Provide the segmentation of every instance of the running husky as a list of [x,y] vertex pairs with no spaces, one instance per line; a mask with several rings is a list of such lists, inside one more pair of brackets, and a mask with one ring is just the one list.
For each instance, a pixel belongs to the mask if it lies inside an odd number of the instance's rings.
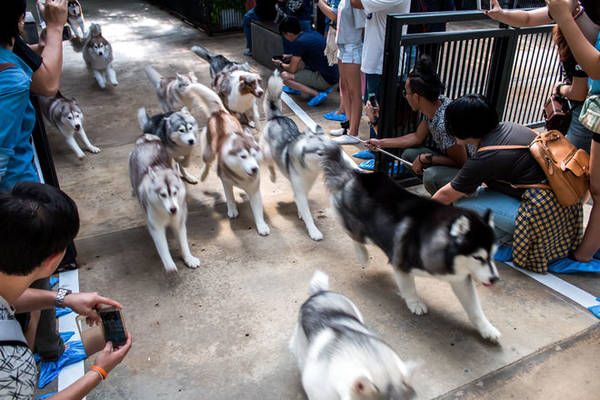
[[[82,38],[86,36],[85,27],[85,23],[82,8],[80,2],[76,0],[68,0],[68,24],[70,25],[71,29],[76,37],[80,37]],[[81,37],[80,35],[77,26],[78,25],[81,30]]]
[[248,63],[241,64],[233,62],[221,55],[214,55],[202,46],[194,46],[190,49],[196,54],[210,63],[210,71],[212,87],[219,96],[226,108],[237,116],[241,123],[258,129],[258,121],[259,117],[256,99],[262,97],[264,92],[260,85],[262,80],[259,74],[251,71]]
[[197,78],[193,72],[189,72],[185,74],[176,74],[176,77],[165,77],[156,71],[153,67],[149,65],[145,67],[145,72],[149,79],[156,89],[159,104],[165,113],[172,111],[180,110],[185,105],[182,99],[183,93],[187,90],[189,86],[197,82]]
[[112,47],[108,41],[102,36],[101,27],[97,24],[92,24],[85,39],[75,37],[71,39],[72,46],[76,52],[82,52],[83,58],[88,68],[92,70],[95,78],[100,88],[106,89],[107,77],[112,86],[118,86],[117,76],[113,66],[113,54]]
[[265,160],[269,167],[271,181],[275,182],[275,171],[273,165],[273,161],[277,164],[278,168],[290,181],[298,211],[299,217],[304,221],[311,239],[320,240],[324,237],[315,224],[308,205],[308,194],[317,177],[322,170],[320,159],[325,142],[329,140],[319,125],[314,132],[310,130],[300,133],[296,124],[289,118],[283,116],[280,96],[283,86],[283,82],[277,71],[268,80],[267,92],[263,105],[267,121],[261,136],[261,147]]
[[90,143],[83,127],[83,114],[75,99],[67,99],[58,91],[55,97],[38,96],[42,113],[46,119],[60,131],[64,137],[67,143],[79,159],[82,159],[85,155],[73,137],[78,133],[87,150],[93,153],[99,153],[100,149]]
[[129,155],[129,170],[132,189],[145,213],[148,228],[167,273],[177,272],[177,267],[170,254],[166,234],[167,227],[171,227],[177,236],[185,264],[191,268],[197,268],[200,264],[200,260],[191,254],[188,243],[186,226],[187,214],[186,192],[185,187],[181,179],[178,165],[171,167],[171,159],[165,147],[157,136],[145,134],[136,140],[134,151]]
[[205,168],[201,177],[202,182],[206,179],[212,162],[217,158],[217,173],[223,184],[227,205],[227,213],[229,218],[235,218],[239,215],[233,192],[233,186],[241,187],[248,194],[251,207],[258,233],[263,236],[270,234],[270,229],[264,220],[263,207],[260,190],[260,180],[259,163],[263,157],[258,145],[252,136],[243,129],[239,121],[226,110],[217,94],[205,86],[197,83],[190,86],[184,94],[184,102],[189,105],[195,104],[198,99],[205,105],[209,115],[205,136],[206,140],[203,152],[203,160],[205,164]]
[[365,264],[369,258],[365,244],[368,238],[385,253],[392,265],[400,292],[411,312],[419,316],[427,312],[427,307],[417,295],[414,279],[415,275],[432,277],[449,282],[471,321],[483,337],[492,341],[497,341],[501,333],[485,318],[472,280],[480,281],[484,286],[492,286],[499,278],[492,257],[494,250],[494,236],[490,211],[483,218],[471,210],[444,205],[436,201],[418,196],[407,191],[386,175],[378,173],[368,174],[359,173],[346,167],[342,160],[339,147],[330,146],[326,149],[323,164],[326,184],[331,194],[333,204],[348,234],[354,241],[359,259]]
[[329,291],[328,275],[320,271],[316,271],[310,283],[309,299],[301,306],[297,325],[290,342],[290,349],[297,359],[302,376],[302,384],[309,400],[405,400],[413,398],[416,394],[409,382],[416,366],[412,363],[404,363],[389,345],[373,333],[364,325],[361,313],[351,300],[340,294]]
[[145,108],[138,109],[138,120],[143,133],[147,133],[155,135],[159,137],[165,146],[169,154],[174,161],[179,164],[183,179],[190,184],[198,184],[198,179],[187,172],[186,169],[189,165],[193,149],[198,142],[198,124],[194,117],[189,113],[188,109],[185,107],[177,112],[169,112],[164,114],[160,114],[150,117],[147,113]]

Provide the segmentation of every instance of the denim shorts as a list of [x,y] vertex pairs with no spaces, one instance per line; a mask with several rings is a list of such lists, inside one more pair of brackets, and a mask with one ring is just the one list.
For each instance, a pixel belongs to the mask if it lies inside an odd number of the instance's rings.
[[361,64],[362,57],[362,53],[363,43],[350,43],[348,44],[338,44],[338,50],[337,57],[342,63]]

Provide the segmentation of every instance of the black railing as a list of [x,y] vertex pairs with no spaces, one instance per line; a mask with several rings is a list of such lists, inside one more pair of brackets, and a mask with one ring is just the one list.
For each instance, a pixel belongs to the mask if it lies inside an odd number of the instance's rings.
[[243,18],[245,11],[245,0],[149,0],[167,10],[189,23],[205,31],[210,35],[223,32],[232,31],[241,31]]
[[[442,80],[446,85],[445,95],[452,99],[471,93],[478,93],[487,97],[496,108],[503,120],[534,127],[542,126],[542,107],[554,84],[561,79],[557,52],[551,38],[551,26],[518,29],[492,27],[487,29],[409,34],[402,34],[404,25],[491,20],[480,11],[461,11],[440,13],[417,13],[388,16],[383,66],[381,115],[378,129],[380,138],[395,137],[414,131],[421,118],[419,114],[412,111],[400,93],[404,85],[404,80],[420,55],[424,53],[431,56]],[[395,168],[390,168],[391,158],[380,154],[376,160],[376,170],[394,174]]]

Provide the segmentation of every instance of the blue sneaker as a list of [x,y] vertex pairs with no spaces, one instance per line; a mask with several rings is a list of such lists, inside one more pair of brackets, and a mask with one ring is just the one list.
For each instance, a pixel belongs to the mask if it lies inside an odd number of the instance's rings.
[[364,170],[371,171],[375,170],[374,169],[375,160],[374,159],[371,159],[364,161],[359,164],[358,167]]
[[353,155],[353,157],[366,160],[373,159],[375,158],[375,156],[371,151],[367,150],[363,150]]
[[248,50],[243,53],[244,56],[248,56],[251,57],[252,55],[252,51],[250,50]]
[[312,107],[317,106],[321,104],[327,99],[328,93],[329,92],[320,92],[320,93],[311,99],[307,104]]
[[328,120],[337,121],[344,121],[347,119],[345,114],[338,114],[334,111],[333,111],[323,115],[324,118]]
[[283,92],[288,93],[286,94],[298,95],[302,93],[299,91],[286,86],[283,87]]

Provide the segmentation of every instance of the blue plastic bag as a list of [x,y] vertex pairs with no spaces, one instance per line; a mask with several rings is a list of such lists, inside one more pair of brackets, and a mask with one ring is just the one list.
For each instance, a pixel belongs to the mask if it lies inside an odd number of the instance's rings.
[[59,279],[54,277],[50,277],[49,279],[50,287],[52,287],[56,285],[59,281]]
[[56,316],[57,318],[68,314],[72,312],[72,311],[70,308],[66,307],[56,307]]
[[548,266],[548,271],[555,273],[562,273],[564,274],[582,272],[600,272],[600,260],[596,259],[593,259],[589,262],[580,262],[565,258],[551,262]]
[[499,245],[496,252],[493,257],[496,261],[504,262],[508,262],[512,261],[512,250],[513,250],[512,246]]
[[[596,305],[588,308],[588,310],[592,312],[597,318],[600,318],[600,305]],[[597,298],[596,301],[600,302],[600,298]]]
[[53,393],[51,393],[40,396],[35,398],[34,400],[40,400],[45,399],[57,393],[55,392]]
[[58,361],[52,362],[40,362],[40,368],[38,386],[41,389],[56,378],[60,372],[64,367],[85,359],[87,356],[81,341],[72,341],[67,343],[68,346]]

